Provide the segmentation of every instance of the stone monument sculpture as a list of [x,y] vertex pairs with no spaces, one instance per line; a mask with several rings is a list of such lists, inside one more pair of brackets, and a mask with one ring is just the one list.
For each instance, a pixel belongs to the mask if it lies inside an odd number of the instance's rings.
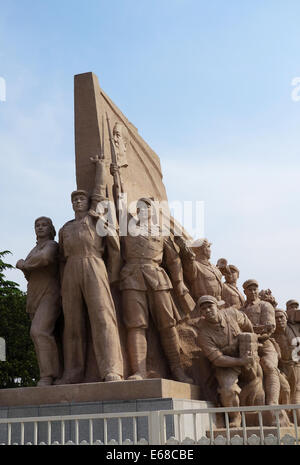
[[[221,404],[226,407],[238,407],[240,404],[239,395],[241,391],[239,384],[239,379],[248,376],[248,370],[252,368],[257,361],[257,339],[255,335],[248,337],[251,342],[247,344],[245,339],[240,339],[241,332],[247,334],[253,333],[252,324],[246,315],[233,307],[219,310],[220,302],[214,296],[201,296],[197,302],[203,319],[200,327],[199,336],[199,344],[205,355],[210,361],[214,367],[214,371],[218,384],[218,391],[220,395]],[[239,427],[241,424],[241,416],[239,412],[229,413],[231,427]],[[256,350],[251,349],[251,343],[253,344],[253,340],[256,345]],[[252,400],[256,397],[253,391]],[[243,354],[239,353],[242,349]],[[254,377],[257,376],[256,370]],[[255,383],[253,387],[255,391]]]
[[225,278],[225,282],[222,287],[222,294],[221,298],[225,301],[225,306],[228,307],[234,306],[235,308],[240,309],[244,305],[245,301],[243,294],[239,290],[237,286],[237,281],[239,277],[239,270],[236,266],[232,265],[228,265],[227,260],[225,259],[219,259],[217,263],[217,267],[218,267]]
[[58,244],[54,240],[56,233],[51,219],[46,217],[40,217],[35,220],[35,230],[37,242],[36,246],[31,250],[25,260],[20,259],[15,266],[23,272],[28,282],[27,291],[27,305],[26,309],[31,320],[31,325],[30,334],[33,341],[37,357],[40,373],[40,379],[37,385],[42,386],[51,385],[56,378],[60,375],[60,366],[59,353],[55,335],[55,328],[57,320],[61,312],[60,295]]
[[[120,288],[122,292],[123,319],[127,332],[127,345],[130,362],[131,372],[130,379],[138,380],[146,378],[147,372],[146,362],[147,352],[147,331],[149,324],[149,316],[150,314],[159,333],[163,349],[169,363],[172,374],[176,380],[189,383],[194,382],[186,376],[180,365],[180,348],[176,326],[176,309],[172,300],[170,290],[174,287],[176,292],[181,295],[188,291],[183,282],[183,274],[180,259],[171,241],[170,237],[162,235],[159,227],[154,231],[153,217],[154,213],[151,198],[141,198],[137,203],[137,212],[138,218],[137,223],[138,235],[129,235],[122,237],[122,254],[124,262],[120,277]],[[163,259],[171,277],[171,281],[166,272],[161,266]]]
[[[75,140],[77,189],[70,195],[76,218],[64,224],[59,233],[59,272],[58,267],[58,245],[54,240],[55,233],[51,220],[42,216],[36,220],[37,245],[24,260],[19,260],[17,265],[24,273],[28,281],[27,309],[32,320],[31,331],[40,367],[40,380],[38,385],[83,383],[79,386],[50,387],[55,398],[62,391],[71,403],[75,398],[80,402],[126,399],[137,400],[133,396],[118,396],[124,387],[123,383],[105,383],[126,379],[126,386],[134,386],[141,395],[138,386],[146,386],[146,390],[168,378],[186,383],[196,382],[197,386],[178,386],[191,392],[189,399],[200,398],[227,407],[245,405],[276,405],[280,402],[298,401],[298,362],[292,357],[296,348],[293,343],[300,333],[299,303],[287,301],[288,324],[283,314],[275,310],[277,303],[269,289],[259,292],[257,280],[247,280],[243,286],[246,300],[238,288],[239,269],[221,258],[215,267],[211,262],[211,243],[206,239],[193,240],[185,230],[178,238],[176,220],[170,217],[170,232],[165,236],[159,217],[155,217],[154,202],[167,202],[159,158],[140,136],[137,129],[121,112],[99,86],[96,76],[90,73],[75,76]],[[63,349],[63,368],[60,362],[55,336],[55,326],[61,310],[64,318]],[[115,215],[115,224],[111,224],[103,206],[107,201]],[[230,426],[241,426],[240,413],[230,414]],[[129,231],[123,235],[122,224],[123,218]],[[105,381],[96,385],[86,384],[91,381]],[[134,226],[135,234],[131,234],[129,224]],[[109,163],[104,154],[110,153]],[[99,392],[107,397],[99,399]]]
[[[102,200],[106,200],[105,171],[105,160],[97,156],[91,159],[96,167],[95,186],[90,200],[88,193],[83,190],[74,191],[71,196],[72,203],[75,214],[75,219],[68,222],[62,227],[59,233],[60,255],[62,271],[62,300],[64,319],[64,335],[63,339],[64,355],[64,375],[56,384],[70,384],[83,382],[85,373],[86,357],[86,322],[84,318],[88,317],[91,329],[93,346],[100,379],[107,381],[114,381],[121,380],[123,375],[123,364],[115,308],[109,284],[116,282],[119,278],[120,264],[120,246],[118,236],[109,234],[102,238],[96,231],[96,226],[99,216],[96,212],[97,204]],[[107,259],[105,264],[103,256],[106,249]]]
[[211,243],[206,239],[198,239],[191,244],[191,248],[181,248],[181,254],[185,278],[190,290],[191,295],[196,302],[202,295],[211,295],[219,300],[221,300],[223,286],[222,279],[222,275],[219,269],[209,261],[211,254]]

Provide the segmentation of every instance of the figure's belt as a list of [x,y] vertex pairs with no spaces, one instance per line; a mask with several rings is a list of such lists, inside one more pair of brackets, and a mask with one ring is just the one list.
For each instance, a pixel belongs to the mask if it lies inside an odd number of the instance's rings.
[[98,258],[102,259],[102,254],[100,253],[96,254],[96,253],[91,254],[77,253],[73,253],[69,255],[68,254],[66,258],[68,259],[77,258]]
[[135,264],[149,264],[153,266],[159,266],[159,263],[152,259],[142,258],[131,258],[126,261],[127,266],[128,265]]

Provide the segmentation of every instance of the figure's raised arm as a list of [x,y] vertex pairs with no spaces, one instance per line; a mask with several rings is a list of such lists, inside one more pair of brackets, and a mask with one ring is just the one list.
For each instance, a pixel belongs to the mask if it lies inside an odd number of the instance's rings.
[[[22,261],[22,268],[18,267],[23,270],[21,271],[29,272],[33,270],[38,268],[45,267],[56,262],[58,258],[58,244],[54,241],[48,241],[41,250],[35,250],[35,254],[30,254],[26,259]],[[20,261],[16,264],[18,265]]]
[[92,210],[96,210],[98,202],[103,201],[101,200],[106,200],[106,181],[105,183],[107,168],[107,163],[104,158],[101,158],[98,154],[94,157],[90,157],[91,162],[95,165],[95,179],[93,191],[91,197],[92,200],[91,207]]

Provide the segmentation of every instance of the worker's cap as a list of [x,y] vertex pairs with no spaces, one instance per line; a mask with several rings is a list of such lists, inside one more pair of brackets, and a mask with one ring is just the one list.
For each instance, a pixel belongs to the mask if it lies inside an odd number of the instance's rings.
[[89,199],[89,195],[87,191],[83,190],[76,190],[71,193],[71,201],[73,202],[74,197],[78,195],[83,195]]
[[229,267],[230,271],[239,273],[239,269],[234,265],[229,265]]
[[256,285],[258,287],[259,285],[257,281],[253,279],[250,279],[246,280],[243,284],[243,288],[246,289],[250,286],[252,285]]
[[275,317],[280,314],[283,314],[287,319],[287,315],[285,310],[277,308],[275,308]]
[[213,244],[209,242],[206,238],[201,238],[203,239],[198,239],[192,242],[191,247],[194,248],[200,248],[204,245],[208,245],[209,246]]
[[208,295],[204,295],[199,298],[197,302],[197,306],[200,307],[205,303],[211,303],[215,304],[219,306],[223,305],[225,302],[221,300],[218,301],[215,297]]
[[140,207],[138,206],[145,204],[149,206],[152,206],[154,201],[154,198],[142,197],[143,198],[139,198],[136,205],[137,207],[138,208]]
[[295,304],[299,306],[299,302],[293,299],[291,299],[287,301],[286,304],[286,308],[287,308],[291,305]]

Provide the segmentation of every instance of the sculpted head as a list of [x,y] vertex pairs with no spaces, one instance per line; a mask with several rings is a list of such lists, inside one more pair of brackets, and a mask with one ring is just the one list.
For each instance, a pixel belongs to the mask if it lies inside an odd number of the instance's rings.
[[257,281],[253,279],[249,279],[243,283],[243,288],[248,302],[251,303],[252,303],[259,299],[259,286]]
[[36,219],[34,224],[36,236],[37,240],[46,239],[48,239],[53,240],[56,234],[56,232],[51,219],[43,216]]
[[299,310],[299,305],[298,301],[297,301],[293,299],[292,299],[286,302],[286,310],[288,311],[295,310],[293,311],[298,310]]
[[83,190],[76,190],[78,191],[73,191],[71,195],[71,199],[74,212],[77,213],[83,213],[88,211],[90,202],[89,200],[89,196],[87,192]]
[[229,265],[223,273],[225,278],[226,283],[231,284],[236,284],[239,277],[239,269],[233,265]]
[[127,128],[122,124],[122,123],[118,122],[114,125],[113,132],[113,138],[116,146],[121,152],[125,153],[127,149],[127,145],[129,137]]
[[215,297],[207,295],[208,296],[202,296],[198,299],[197,303],[197,307],[200,311],[200,312],[202,319],[204,319],[209,323],[215,324],[219,322],[220,320],[220,313],[219,306],[225,302],[221,301],[217,301]]
[[276,331],[279,332],[284,332],[286,328],[287,324],[287,316],[285,311],[280,309],[275,309],[276,328]]
[[137,213],[138,217],[141,222],[150,221],[154,213],[153,208],[153,200],[150,198],[145,198],[140,198],[137,202]]
[[197,258],[201,259],[205,259],[209,260],[211,256],[211,245],[212,245],[208,240],[204,238],[205,239],[199,239],[193,242],[192,245],[192,249],[196,255]]

